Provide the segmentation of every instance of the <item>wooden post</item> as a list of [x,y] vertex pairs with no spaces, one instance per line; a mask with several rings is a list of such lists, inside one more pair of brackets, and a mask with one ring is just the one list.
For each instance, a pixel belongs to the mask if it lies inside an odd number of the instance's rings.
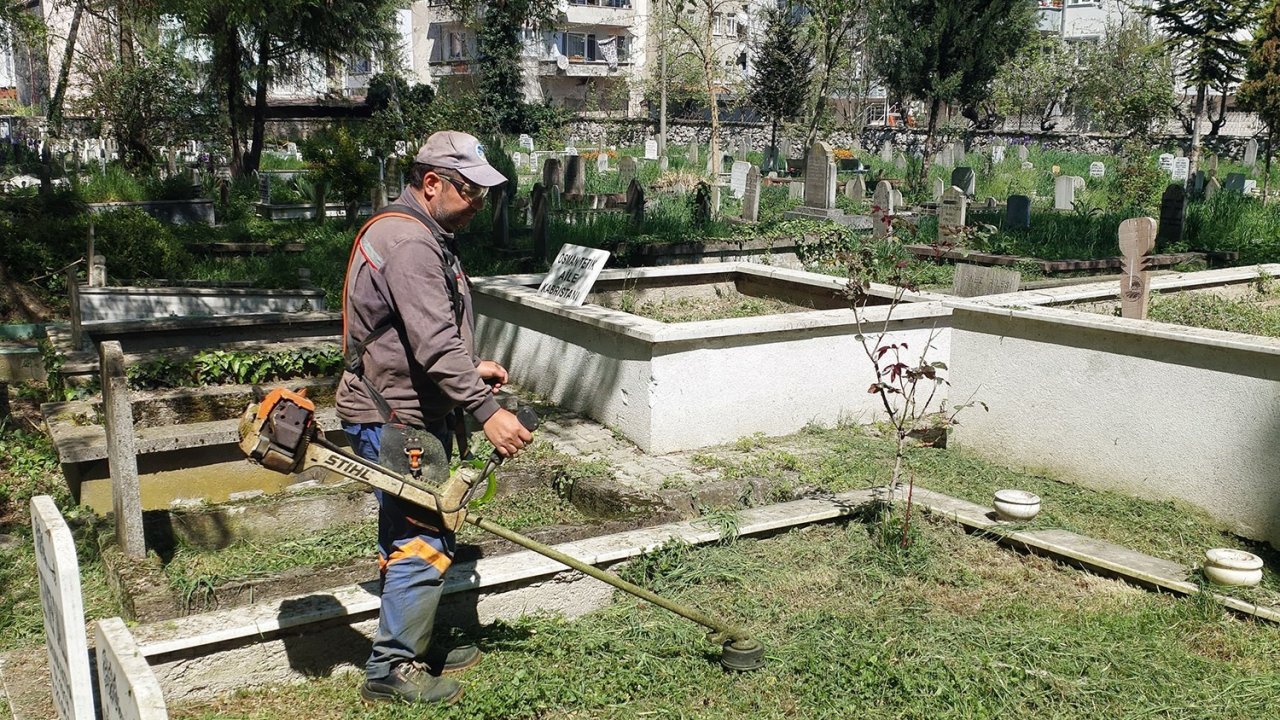
[[1125,261],[1124,274],[1121,280],[1121,316],[1125,318],[1146,319],[1149,296],[1148,272],[1145,266],[1146,261],[1145,256],[1154,249],[1156,241],[1156,221],[1149,217],[1127,219],[1121,223],[1119,229],[1119,247]]

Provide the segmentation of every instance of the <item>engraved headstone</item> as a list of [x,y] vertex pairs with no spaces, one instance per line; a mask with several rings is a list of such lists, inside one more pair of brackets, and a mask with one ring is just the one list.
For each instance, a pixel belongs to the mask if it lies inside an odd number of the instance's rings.
[[1123,274],[1120,282],[1121,306],[1121,316],[1125,318],[1146,319],[1149,296],[1148,270],[1145,265],[1145,256],[1154,249],[1156,242],[1156,221],[1149,217],[1127,219],[1121,223],[1119,229],[1119,247],[1124,260]]
[[1257,140],[1251,138],[1246,145],[1243,163],[1247,166],[1254,166],[1256,163],[1259,146]]
[[1175,156],[1169,153],[1163,153],[1158,156],[1158,165],[1159,169],[1167,173],[1171,172]]
[[596,279],[610,256],[609,251],[566,244],[559,250],[550,270],[538,287],[537,294],[542,297],[558,300],[566,305],[579,306],[583,303]]
[[1034,165],[1027,161],[1023,161],[1020,166],[1022,170],[1027,171],[1034,169]]
[[109,618],[95,622],[95,653],[97,660],[102,720],[165,720],[168,716],[160,685],[153,671],[124,622],[119,618]]
[[815,142],[810,149],[806,164],[804,188],[804,200],[807,207],[830,209],[835,207],[835,186],[836,170],[834,165],[832,148],[825,142]]
[[1027,162],[1029,155],[1029,151],[1027,145],[1019,145],[1017,151],[1017,155],[1020,162]]
[[658,157],[658,145],[657,141],[653,139],[648,139],[644,145],[644,159],[651,160],[656,160]]
[[1192,176],[1190,180],[1190,186],[1193,192],[1197,194],[1201,194],[1205,191],[1206,175],[1203,170],[1197,170]]
[[991,149],[992,160],[993,164],[999,164],[1004,162],[1005,156],[1005,146],[1001,145],[994,145]]
[[1097,161],[1090,163],[1089,170],[1089,176],[1092,178],[1103,178],[1105,175],[1105,166],[1102,162]]
[[942,146],[936,155],[935,162],[945,168],[950,168],[954,166],[955,160],[953,154],[953,146],[949,143]]
[[1020,289],[1021,279],[1020,272],[998,267],[987,267],[964,263],[956,263],[953,284],[953,294],[960,297],[976,297],[1016,292]]
[[582,155],[572,154],[566,158],[563,190],[566,195],[581,196],[585,194],[585,172]]
[[893,233],[892,224],[895,209],[893,188],[889,182],[883,180],[878,182],[872,197],[872,206],[871,210],[872,222],[872,232],[874,237],[880,239],[887,237]]
[[900,189],[895,186],[892,191],[893,197],[893,204],[896,209],[901,209],[906,207],[904,201],[902,193]]
[[742,218],[749,222],[758,222],[761,180],[759,169],[748,163],[748,169],[746,174],[744,191],[742,203]]
[[1248,179],[1244,181],[1243,192],[1248,195],[1255,195],[1257,192],[1257,181],[1253,179]]
[[1162,194],[1156,239],[1165,246],[1181,241],[1184,232],[1186,204],[1186,193],[1184,187],[1180,184],[1170,184]]
[[1190,162],[1188,158],[1184,157],[1174,159],[1170,172],[1172,180],[1185,183],[1189,175]]
[[543,169],[542,184],[544,188],[558,187],[563,191],[564,185],[564,180],[561,159],[554,157],[548,157],[544,160]]
[[665,154],[658,159],[659,172],[664,173],[668,172],[669,168],[670,159]]
[[42,495],[31,498],[30,509],[38,580],[49,661],[50,681],[55,707],[61,720],[93,720],[95,715],[80,578],[75,542],[68,526],[51,497]]
[[735,161],[732,165],[730,175],[730,192],[734,197],[739,199],[743,198],[746,190],[747,175],[752,164],[742,161]]
[[935,178],[932,184],[932,199],[935,203],[940,202],[947,186],[946,185],[941,178]]
[[847,182],[846,187],[846,195],[857,202],[861,202],[865,200],[866,196],[866,183],[863,175],[857,175]]
[[804,182],[792,180],[788,185],[788,193],[789,199],[798,200],[804,200],[805,186]]
[[1242,173],[1229,173],[1223,185],[1224,189],[1239,193],[1243,193],[1246,176]]
[[530,152],[532,152],[534,148],[534,142],[531,136],[527,134],[521,134],[518,139],[519,146]]
[[271,180],[271,175],[266,173],[258,173],[258,179],[259,201],[262,204],[270,204]]
[[962,236],[965,227],[968,198],[964,190],[958,187],[953,186],[946,189],[943,194],[938,209],[938,237],[943,243],[956,244]]
[[1054,210],[1072,210],[1074,205],[1075,183],[1071,176],[1059,176],[1055,178],[1054,193]]
[[893,161],[893,146],[890,140],[885,140],[882,144],[879,156],[881,161],[885,163],[889,163]]
[[961,166],[954,169],[951,175],[951,186],[958,187],[967,195],[971,197],[974,195],[976,187],[976,175],[974,169],[970,167]]
[[637,166],[637,162],[634,157],[625,156],[619,159],[619,173],[620,185],[624,188],[628,187],[632,179],[636,178]]
[[597,156],[596,161],[596,167],[597,173],[604,173],[609,171],[609,165],[608,156],[605,151],[601,150]]
[[513,163],[517,169],[523,168],[525,165],[525,158],[523,153],[519,151],[512,152],[512,159]]

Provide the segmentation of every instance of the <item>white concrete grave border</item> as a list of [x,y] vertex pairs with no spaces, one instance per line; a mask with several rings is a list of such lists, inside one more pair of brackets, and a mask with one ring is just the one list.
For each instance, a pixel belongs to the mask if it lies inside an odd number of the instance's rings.
[[[662,453],[726,443],[751,434],[786,435],[814,422],[832,424],[847,420],[869,421],[882,409],[866,389],[873,380],[870,364],[854,336],[860,331],[850,308],[816,310],[779,315],[667,324],[595,305],[566,307],[535,296],[538,274],[474,279],[473,293],[477,314],[477,343],[512,371],[514,381],[564,407],[584,414],[621,432],[648,453]],[[835,293],[843,291],[846,279],[749,263],[721,263],[605,271],[597,281],[640,281],[689,285],[701,275],[710,283],[725,282],[726,276]],[[888,325],[891,338],[922,350],[931,335],[935,360],[946,357],[946,310],[939,302],[948,296],[907,292]],[[862,330],[870,335],[884,326],[888,306],[867,307]],[[873,284],[872,294],[891,298],[895,288]]]

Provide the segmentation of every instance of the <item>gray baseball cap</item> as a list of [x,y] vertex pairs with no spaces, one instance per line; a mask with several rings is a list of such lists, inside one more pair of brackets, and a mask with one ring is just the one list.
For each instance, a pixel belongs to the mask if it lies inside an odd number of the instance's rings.
[[441,168],[455,169],[467,180],[477,185],[485,187],[493,187],[507,182],[507,178],[487,162],[484,148],[477,138],[469,134],[456,131],[440,131],[431,135],[415,156],[414,162],[426,164]]

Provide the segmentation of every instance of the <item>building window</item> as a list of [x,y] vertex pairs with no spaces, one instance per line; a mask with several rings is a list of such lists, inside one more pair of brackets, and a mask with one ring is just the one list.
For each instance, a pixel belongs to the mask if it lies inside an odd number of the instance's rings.
[[731,37],[739,36],[738,19],[736,14],[713,13],[713,18],[712,31],[714,36]]
[[372,58],[367,57],[360,57],[352,58],[349,63],[349,74],[356,75],[367,75],[372,73]]
[[602,36],[598,39],[596,34],[590,33],[561,32],[556,34],[556,45],[562,55],[568,57],[571,61],[584,62],[609,62],[606,51],[601,49],[599,41],[614,37],[613,45],[616,50],[616,62],[629,62],[630,38],[624,35],[617,36]]

